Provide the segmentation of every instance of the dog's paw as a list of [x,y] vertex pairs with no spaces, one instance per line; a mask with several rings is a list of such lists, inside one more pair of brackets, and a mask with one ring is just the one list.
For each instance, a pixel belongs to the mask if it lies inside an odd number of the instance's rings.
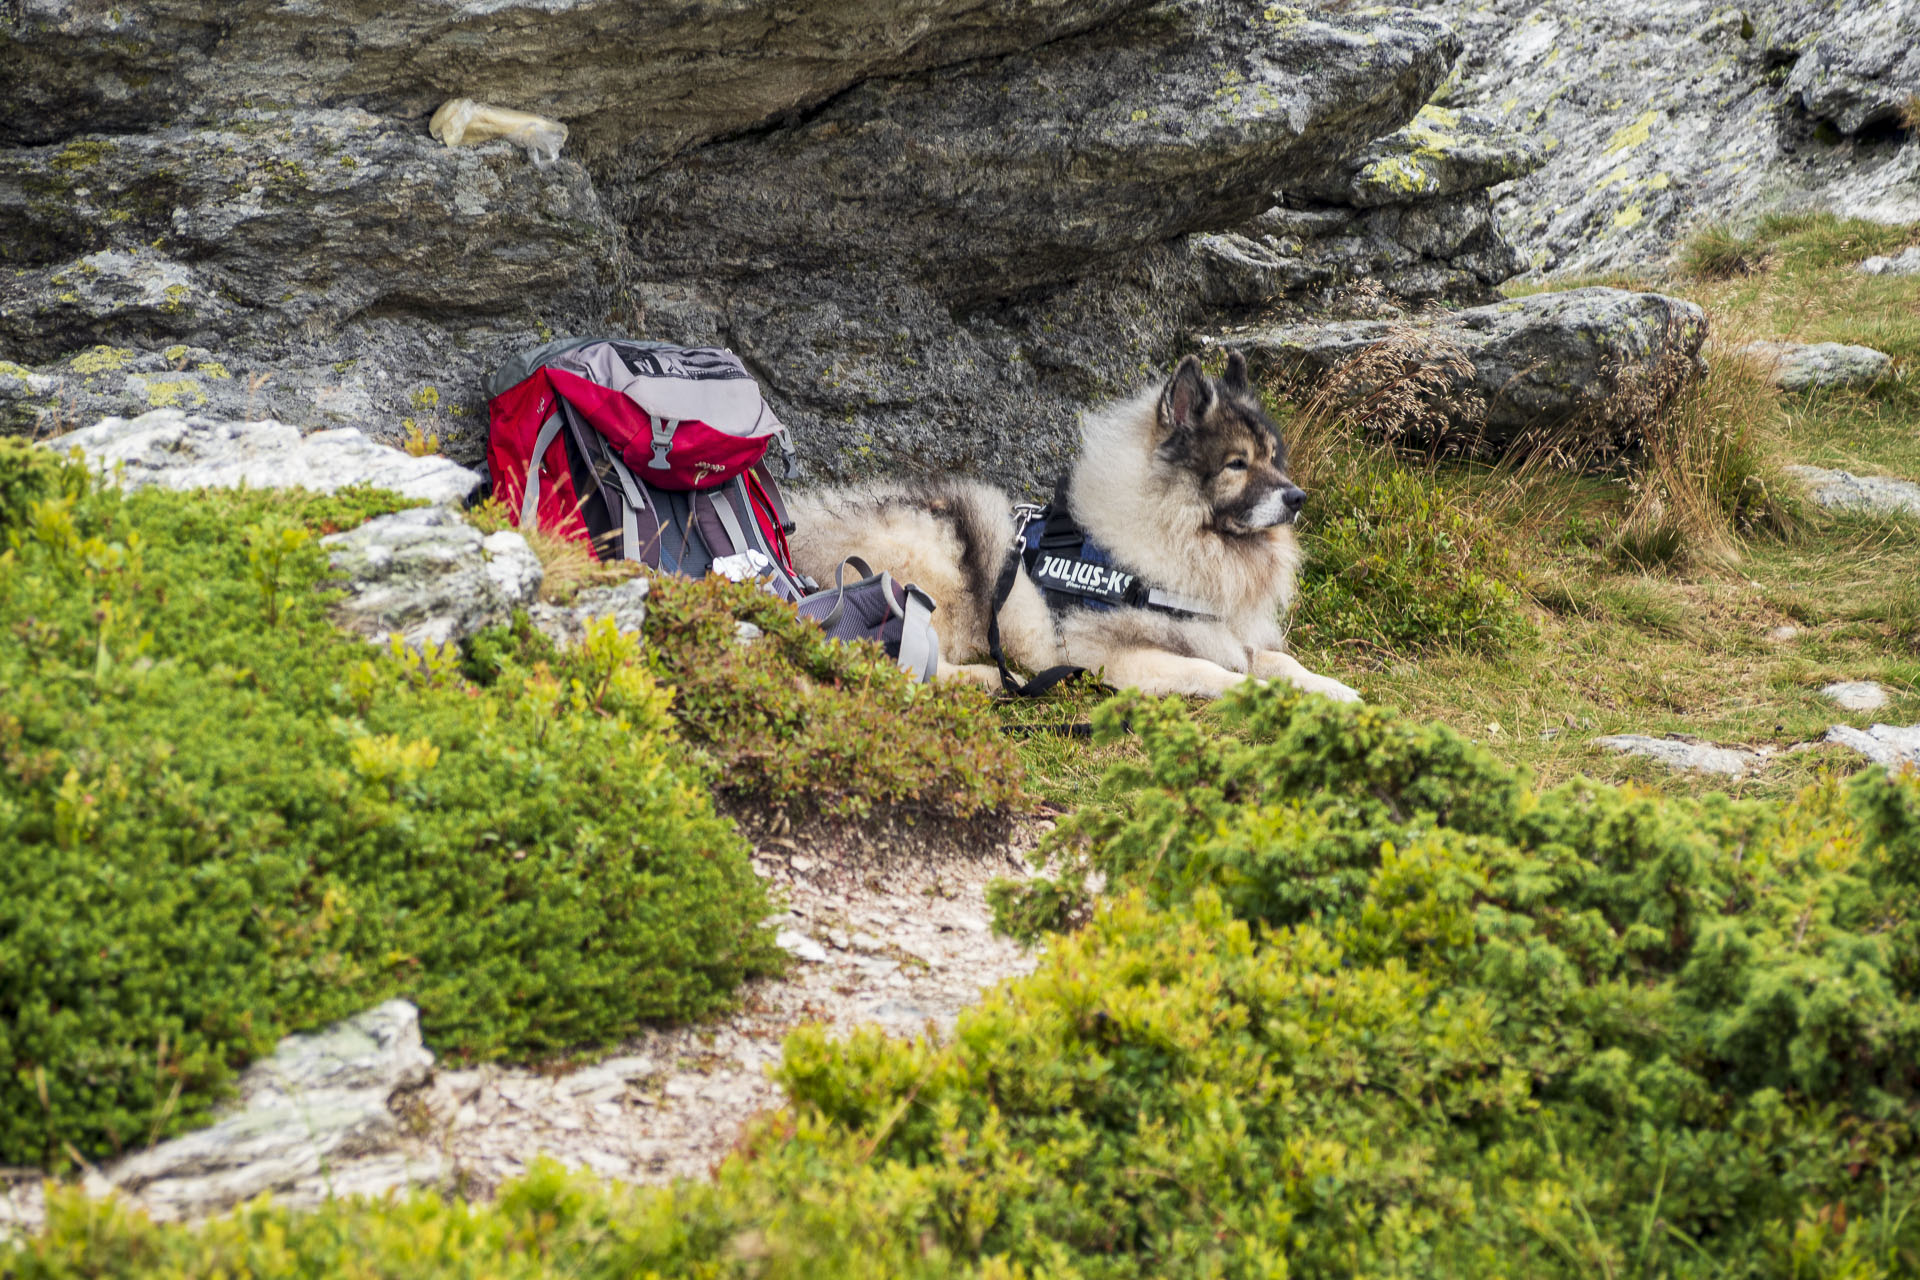
[[1358,703],[1365,701],[1358,691],[1336,679],[1324,676],[1313,675],[1295,680],[1296,685],[1304,691],[1319,694],[1337,702]]

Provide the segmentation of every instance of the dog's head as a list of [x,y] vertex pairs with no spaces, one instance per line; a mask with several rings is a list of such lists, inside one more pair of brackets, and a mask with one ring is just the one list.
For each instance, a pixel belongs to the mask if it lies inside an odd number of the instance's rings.
[[1186,356],[1161,390],[1155,413],[1155,456],[1189,477],[1209,507],[1211,525],[1217,532],[1232,536],[1250,536],[1293,523],[1307,495],[1288,476],[1286,445],[1249,383],[1245,360],[1239,352],[1231,353],[1222,379],[1209,379],[1194,356]]

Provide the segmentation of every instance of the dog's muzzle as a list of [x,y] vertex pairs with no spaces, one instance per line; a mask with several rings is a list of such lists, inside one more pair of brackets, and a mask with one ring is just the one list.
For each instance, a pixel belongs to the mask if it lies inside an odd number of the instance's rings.
[[1304,490],[1290,484],[1272,492],[1242,518],[1231,521],[1248,534],[1293,523],[1304,504],[1307,496]]

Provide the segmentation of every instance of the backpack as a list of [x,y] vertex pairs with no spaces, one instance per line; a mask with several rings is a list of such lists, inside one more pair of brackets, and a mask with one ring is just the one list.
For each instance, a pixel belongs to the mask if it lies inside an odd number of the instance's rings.
[[931,679],[939,650],[928,619],[934,605],[925,595],[853,561],[861,580],[846,585],[844,563],[830,593],[794,569],[786,536],[794,529],[766,456],[777,443],[786,479],[795,473],[793,444],[741,361],[732,351],[620,339],[561,339],[514,357],[486,381],[491,417],[486,460],[493,490],[519,528],[537,528],[586,543],[597,559],[628,559],[658,570],[695,578],[716,571],[737,581],[756,579],[840,639],[875,638],[918,679]]
[[769,588],[786,600],[799,601],[812,586],[793,569],[785,537],[792,525],[764,456],[776,440],[792,475],[792,443],[737,357],[728,351],[622,340],[569,339],[549,343],[510,361],[487,381],[491,417],[487,461],[494,492],[521,528],[535,527],[588,543],[597,559],[627,559],[682,576],[705,576],[716,560],[756,553],[765,560]]

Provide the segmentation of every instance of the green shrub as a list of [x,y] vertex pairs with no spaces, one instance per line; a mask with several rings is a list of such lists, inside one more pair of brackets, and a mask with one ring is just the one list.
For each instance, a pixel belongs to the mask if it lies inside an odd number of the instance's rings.
[[[862,816],[876,809],[938,817],[967,817],[1005,811],[1023,802],[1020,764],[982,691],[955,683],[917,684],[876,644],[840,644],[766,592],[713,577],[697,580],[656,576],[648,600],[648,656],[657,678],[673,690],[672,711],[683,736],[714,758],[714,789],[731,801],[838,818]],[[578,655],[560,653],[523,622],[478,636],[469,645],[469,669],[483,677],[509,654],[520,662],[545,661],[564,679],[577,679]],[[760,637],[743,644],[737,628],[744,621],[759,629]]]
[[574,660],[582,685],[508,663],[484,692],[461,679],[452,650],[377,652],[327,622],[326,559],[315,534],[403,504],[383,495],[117,493],[92,489],[77,463],[49,470],[12,453],[0,488],[12,508],[0,565],[0,975],[0,1162],[54,1163],[109,1155],[197,1122],[244,1064],[283,1035],[402,993],[419,1003],[428,1044],[450,1058],[536,1055],[619,1040],[652,1019],[693,1017],[724,1005],[743,974],[768,969],[775,953],[754,927],[767,908],[737,833],[713,813],[700,767],[675,740],[663,692],[632,642],[604,629]]
[[1518,573],[1496,528],[1413,472],[1364,472],[1350,482],[1322,491],[1317,500],[1318,515],[1302,532],[1307,559],[1302,573],[1297,625],[1308,642],[1323,647],[1357,643],[1370,648],[1400,651],[1436,648],[1499,653],[1532,634],[1515,587]]
[[790,1037],[779,1076],[794,1105],[760,1122],[711,1184],[628,1192],[539,1169],[488,1211],[423,1198],[294,1216],[259,1206],[202,1230],[166,1229],[60,1198],[50,1232],[0,1265],[25,1277],[222,1274],[509,1275],[1262,1277],[1407,1276],[1900,1276],[1920,1268],[1920,1166],[1913,1123],[1920,1016],[1914,929],[1920,884],[1920,775],[1819,782],[1791,805],[1673,799],[1581,782],[1543,793],[1452,732],[1273,686],[1235,693],[1221,706],[1237,735],[1205,729],[1183,705],[1122,695],[1097,715],[1103,735],[1137,731],[1143,758],[1114,770],[1106,797],[1059,828],[1121,891],[1081,932],[1054,939],[1037,972],[982,999],[944,1044],[807,1028]]

